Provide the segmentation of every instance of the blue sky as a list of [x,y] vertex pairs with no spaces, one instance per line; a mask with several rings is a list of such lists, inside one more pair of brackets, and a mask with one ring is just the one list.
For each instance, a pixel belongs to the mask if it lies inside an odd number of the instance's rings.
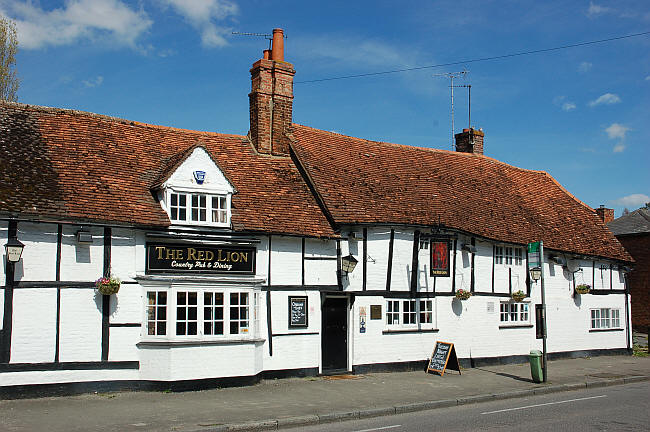
[[[634,210],[650,199],[650,155],[648,137],[650,114],[650,35],[546,53],[484,62],[466,62],[472,59],[540,49],[650,31],[650,4],[646,0],[630,1],[350,1],[306,2],[302,1],[148,0],[101,0],[31,1],[0,0],[0,14],[17,21],[19,32],[18,72],[22,82],[17,98],[24,103],[90,111],[148,123],[191,129],[243,134],[248,131],[249,68],[268,44],[264,38],[233,36],[232,31],[269,33],[275,26],[286,29],[285,58],[296,66],[294,122],[358,137],[426,147],[451,149],[449,79],[432,75],[468,69],[469,74],[455,83],[472,85],[472,125],[485,129],[485,154],[520,167],[547,171],[572,193],[593,208],[605,203],[619,215],[624,207]],[[445,63],[465,60],[461,65],[358,78],[306,83],[302,81]],[[467,92],[461,88],[455,90],[456,130],[467,126]]]

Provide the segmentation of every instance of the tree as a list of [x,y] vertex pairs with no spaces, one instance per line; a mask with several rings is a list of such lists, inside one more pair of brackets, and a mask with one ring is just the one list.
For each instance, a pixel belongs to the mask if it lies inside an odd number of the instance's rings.
[[11,101],[15,102],[17,98],[16,94],[19,86],[19,79],[17,78],[15,66],[15,59],[18,49],[18,45],[16,25],[13,21],[0,17],[0,100]]

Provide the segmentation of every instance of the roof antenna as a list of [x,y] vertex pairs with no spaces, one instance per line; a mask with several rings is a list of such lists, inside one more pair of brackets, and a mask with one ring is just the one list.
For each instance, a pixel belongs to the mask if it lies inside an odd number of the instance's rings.
[[[232,33],[233,35],[244,36],[263,37],[269,40],[269,50],[271,50],[272,46],[273,35],[271,34],[264,33],[242,32],[237,32],[233,31]],[[284,35],[283,35],[286,40],[287,36],[285,33]]]
[[[432,75],[435,77],[447,77],[450,79],[450,83],[451,109],[451,149],[455,151],[455,136],[454,113],[454,87],[468,87],[469,92],[472,86],[462,85],[454,85],[454,78],[466,77],[464,76],[470,72],[465,69],[463,71],[435,74]],[[471,126],[471,120],[470,122],[470,128]]]

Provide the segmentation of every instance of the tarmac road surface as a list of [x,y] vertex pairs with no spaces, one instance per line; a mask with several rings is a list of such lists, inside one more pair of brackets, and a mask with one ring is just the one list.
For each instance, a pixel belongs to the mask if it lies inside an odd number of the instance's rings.
[[500,430],[533,432],[540,431],[646,431],[650,429],[650,383],[646,382],[632,384],[542,395],[529,397],[468,405],[339,423],[333,423],[301,428],[300,432],[376,432],[447,431],[495,431]]

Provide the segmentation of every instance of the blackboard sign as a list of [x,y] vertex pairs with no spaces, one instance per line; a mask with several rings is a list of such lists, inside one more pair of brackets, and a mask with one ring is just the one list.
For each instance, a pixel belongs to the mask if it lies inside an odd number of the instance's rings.
[[437,341],[427,368],[427,372],[433,372],[438,373],[443,377],[445,369],[457,370],[460,374],[460,367],[453,343]]
[[174,272],[197,273],[255,274],[256,249],[252,247],[215,246],[211,245],[192,244],[147,243],[147,258],[146,269],[147,273],[169,273]]
[[308,301],[307,297],[293,297],[289,296],[289,327],[308,327]]

